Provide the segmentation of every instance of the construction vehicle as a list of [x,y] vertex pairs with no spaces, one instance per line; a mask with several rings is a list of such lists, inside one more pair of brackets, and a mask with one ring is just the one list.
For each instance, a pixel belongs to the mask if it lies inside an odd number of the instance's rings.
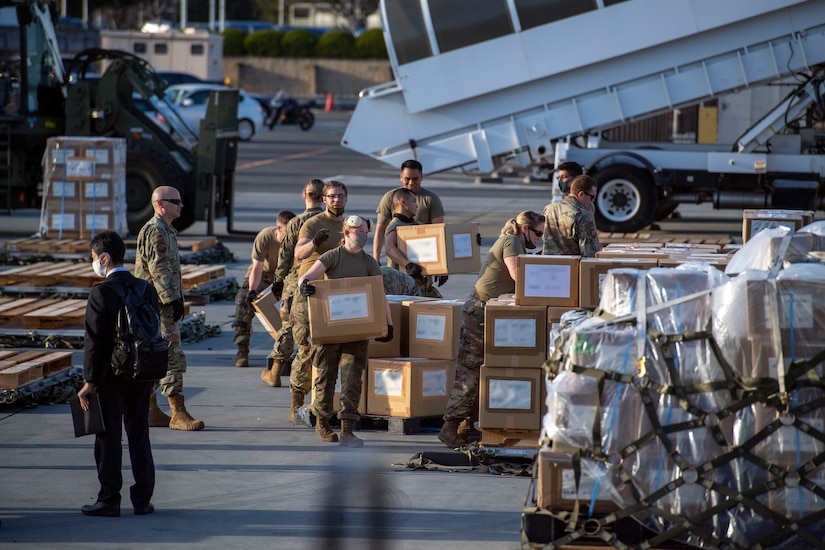
[[[599,182],[595,222],[604,231],[634,232],[671,213],[681,203],[712,202],[717,209],[762,207],[825,209],[825,149],[823,67],[825,60],[825,0],[672,0],[664,3],[641,0],[579,0],[541,4],[534,1],[450,3],[449,9],[426,1],[384,1],[379,6],[395,81],[363,90],[341,144],[396,167],[409,157],[421,161],[428,173],[453,169],[488,172],[506,167],[532,167],[534,175],[547,178],[562,161],[577,161]],[[802,84],[734,144],[610,144],[599,138],[601,131],[716,99],[721,95],[790,78]]]
[[[166,84],[144,60],[129,53],[112,50],[87,50],[75,56],[68,71],[64,68],[55,33],[57,14],[54,3],[41,0],[0,0],[0,23],[16,24],[19,32],[19,51],[4,54],[0,60],[0,202],[0,208],[35,208],[41,205],[43,180],[41,161],[47,140],[54,136],[123,137],[127,144],[126,183],[127,218],[130,233],[136,233],[152,215],[151,194],[156,186],[170,185],[179,189],[185,206],[175,226],[182,230],[198,220],[207,220],[211,225],[216,217],[231,216],[231,200],[237,149],[237,90],[217,92],[210,98],[210,105],[197,135],[179,116],[162,94]],[[136,105],[134,98],[143,98],[166,117],[167,129]],[[104,60],[110,63],[101,76],[94,73]]]

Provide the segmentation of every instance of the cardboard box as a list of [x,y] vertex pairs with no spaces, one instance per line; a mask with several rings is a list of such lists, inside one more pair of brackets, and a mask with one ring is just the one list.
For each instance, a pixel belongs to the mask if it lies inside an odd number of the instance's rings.
[[804,213],[808,211],[774,210],[762,209],[764,210],[743,210],[743,226],[742,235],[743,243],[747,242],[754,235],[760,231],[771,228],[782,227],[788,227],[793,234],[805,224],[804,220],[811,219]]
[[403,340],[409,346],[407,335],[401,330],[403,305],[400,301],[392,300],[388,298],[394,333],[392,341],[386,342],[377,342],[374,338],[369,341],[369,358],[398,357],[402,356],[401,352]]
[[409,349],[410,317],[410,305],[414,303],[433,301],[437,299],[428,297],[414,296],[388,295],[387,299],[391,304],[394,300],[402,305],[400,325],[395,327],[395,335],[399,338],[400,350],[396,356],[401,357],[406,357],[410,356]]
[[[358,413],[362,415],[367,415],[367,392],[368,368],[365,368],[362,375],[362,389],[358,407]],[[341,381],[340,370],[335,385],[335,390],[333,398],[333,413],[336,414],[341,410],[340,398],[341,386]],[[317,375],[317,369],[312,365],[312,389],[310,392],[310,399],[309,403],[313,402],[315,398],[314,388],[315,384],[314,382]]]
[[491,367],[540,367],[547,358],[547,339],[548,335],[547,324],[547,308],[540,306],[518,306],[514,302],[488,301],[485,310],[484,341],[484,364]]
[[662,252],[663,249],[659,248],[657,252],[647,251],[647,252],[632,250],[621,249],[601,250],[596,253],[596,258],[617,259],[637,258],[655,260],[664,260],[669,259],[674,256],[679,256],[683,254],[680,252]]
[[256,316],[261,323],[273,339],[277,339],[279,331],[282,325],[282,320],[280,314],[280,309],[281,301],[277,299],[272,292],[272,287],[271,285],[261,292],[252,304]]
[[480,248],[476,241],[476,236],[480,231],[478,223],[446,224],[441,223],[420,225],[400,226],[397,229],[399,249],[410,261],[422,265],[429,275],[472,273],[478,273],[481,267]]
[[461,308],[465,302],[458,300],[434,300],[423,302],[415,302],[409,305],[409,355],[415,357],[423,357],[431,359],[438,359],[455,360],[457,356],[461,316]]
[[580,257],[567,255],[518,255],[517,260],[516,303],[520,305],[558,306],[577,307],[579,298],[579,269]]
[[541,419],[544,407],[544,371],[540,369],[488,367],[482,364],[479,383],[479,424],[482,429],[503,429],[536,430],[541,429]]
[[[596,481],[588,468],[582,466],[577,490],[575,476],[570,455],[547,448],[542,448],[536,457],[537,469],[537,504],[539,508],[567,511],[572,511],[578,500],[581,512],[587,512],[596,490]],[[616,511],[620,508],[613,500],[607,488],[609,484],[602,479],[594,501],[593,512],[598,513],[611,513]]]
[[370,359],[369,363],[367,409],[368,414],[406,418],[443,415],[452,389],[455,371],[454,361],[417,358],[395,358],[393,359]]
[[582,258],[579,267],[579,308],[598,308],[601,298],[601,285],[609,270],[616,268],[631,268],[645,270],[657,266],[657,260],[634,258],[621,259],[598,258]]
[[555,323],[559,323],[563,314],[568,312],[572,310],[579,311],[579,308],[561,307],[547,307],[547,319],[548,327],[550,327]]
[[313,344],[340,343],[368,340],[377,336],[386,335],[387,324],[383,278],[379,276],[372,276],[312,281],[317,292],[308,298],[310,335]]

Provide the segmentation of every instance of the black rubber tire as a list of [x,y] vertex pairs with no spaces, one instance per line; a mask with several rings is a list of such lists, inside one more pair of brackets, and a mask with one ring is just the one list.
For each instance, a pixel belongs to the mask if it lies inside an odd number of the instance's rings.
[[126,182],[127,222],[130,234],[137,235],[140,229],[153,215],[151,200],[152,193],[157,186],[170,185],[178,188],[184,200],[184,206],[181,217],[175,220],[174,224],[177,229],[182,230],[194,223],[194,211],[186,206],[186,195],[181,186],[182,176],[171,159],[149,149],[138,143],[129,143],[127,151]]
[[238,123],[238,136],[239,140],[245,142],[250,141],[254,137],[255,133],[255,126],[252,120],[246,119],[240,119]]
[[314,124],[314,116],[311,112],[307,110],[307,111],[299,114],[298,119],[298,125],[303,131],[307,131],[311,129]]
[[649,175],[641,169],[630,165],[613,165],[599,171],[593,176],[598,183],[598,195],[596,201],[596,224],[599,231],[629,233],[638,231],[651,224],[658,209],[658,194]]

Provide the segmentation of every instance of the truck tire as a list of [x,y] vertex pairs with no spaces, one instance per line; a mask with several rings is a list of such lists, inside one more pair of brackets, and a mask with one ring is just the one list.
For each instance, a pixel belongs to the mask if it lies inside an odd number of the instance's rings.
[[245,142],[250,141],[255,134],[255,127],[253,121],[246,119],[240,119],[238,123],[238,139]]
[[174,225],[178,230],[182,230],[194,223],[194,211],[186,206],[186,194],[180,187],[181,176],[171,160],[137,143],[129,144],[127,152],[126,179],[127,222],[130,235],[136,235],[144,224],[153,216],[153,208],[151,202],[151,194],[157,186],[170,185],[178,188],[184,200],[184,207],[180,218],[175,221]]
[[598,194],[595,202],[596,210],[596,224],[599,231],[628,233],[638,231],[651,224],[658,209],[658,195],[651,179],[642,169],[628,165],[613,165],[599,171],[593,176],[598,184]]

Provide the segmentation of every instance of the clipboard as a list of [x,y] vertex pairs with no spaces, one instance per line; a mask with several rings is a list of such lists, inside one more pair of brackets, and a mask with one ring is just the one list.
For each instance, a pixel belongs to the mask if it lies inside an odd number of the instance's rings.
[[87,411],[81,408],[79,397],[75,396],[69,399],[74,427],[75,437],[80,437],[86,435],[97,434],[105,432],[105,427],[99,397],[97,393],[93,393],[88,396],[89,402],[89,410]]

